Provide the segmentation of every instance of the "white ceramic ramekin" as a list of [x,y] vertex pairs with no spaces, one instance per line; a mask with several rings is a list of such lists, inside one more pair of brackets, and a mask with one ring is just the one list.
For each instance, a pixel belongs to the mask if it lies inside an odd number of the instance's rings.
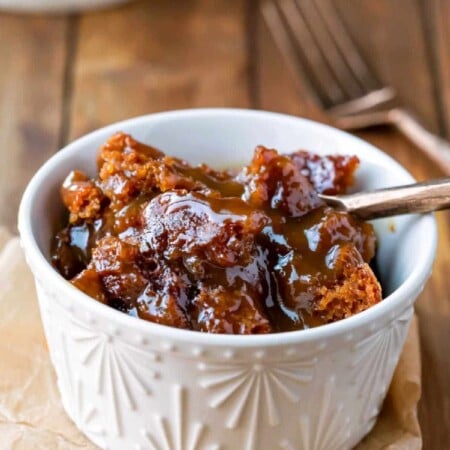
[[117,130],[131,133],[134,137],[194,163],[205,162],[220,167],[249,161],[255,145],[262,144],[285,152],[302,148],[321,153],[357,154],[362,161],[356,189],[411,183],[412,177],[392,159],[369,144],[336,129],[306,120],[273,113],[230,109],[200,109],[155,114],[126,121],[96,131],[72,143],[49,160],[35,175],[24,194],[19,213],[19,226],[26,257],[35,277],[42,318],[65,409],[82,431],[100,447],[117,450],[140,449],[189,450],[209,449],[250,450],[299,449],[308,450],[343,449],[352,447],[372,428],[387,390],[403,345],[413,311],[413,304],[429,276],[435,254],[437,236],[435,220],[429,215],[380,220],[375,224],[379,238],[378,262],[386,297],[383,302],[362,313],[345,320],[310,330],[259,336],[210,335],[167,327],[135,319],[91,299],[62,278],[49,263],[50,237],[62,208],[59,198],[59,185],[73,167],[95,174],[95,156],[98,146]]

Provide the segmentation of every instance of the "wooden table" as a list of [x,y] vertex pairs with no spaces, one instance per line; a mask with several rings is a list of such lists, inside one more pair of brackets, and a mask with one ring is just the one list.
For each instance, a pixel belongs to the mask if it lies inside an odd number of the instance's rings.
[[[60,17],[0,15],[0,223],[15,231],[17,206],[25,185],[38,166],[67,142],[102,125],[140,114],[170,109],[206,106],[229,106],[258,108],[280,111],[326,121],[327,119],[311,100],[306,88],[299,87],[290,76],[259,14],[257,1],[234,0],[135,1],[127,6],[103,12]],[[336,0],[361,47],[383,78],[397,89],[400,95],[428,127],[450,137],[450,33],[443,24],[450,23],[450,2],[405,0],[394,2],[386,0],[352,2]],[[440,243],[433,276],[416,305],[420,320],[423,361],[423,392],[420,414],[426,450],[450,449],[450,251],[450,217],[447,211],[438,215]],[[439,170],[399,134],[390,129],[380,129],[357,133],[392,155],[420,179],[441,176]]]

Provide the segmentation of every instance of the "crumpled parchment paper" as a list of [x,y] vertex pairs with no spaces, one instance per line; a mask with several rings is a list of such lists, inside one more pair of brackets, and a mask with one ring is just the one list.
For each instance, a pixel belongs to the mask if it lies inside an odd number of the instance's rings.
[[[41,324],[32,276],[25,262],[18,238],[12,238],[4,229],[0,229],[0,450],[93,450],[97,449],[76,427],[63,410],[57,389],[55,373],[51,364],[45,338]],[[417,417],[417,405],[421,391],[419,342],[417,322],[414,318],[409,334],[382,411],[374,429],[357,447],[358,450],[419,450],[422,445],[421,432]]]

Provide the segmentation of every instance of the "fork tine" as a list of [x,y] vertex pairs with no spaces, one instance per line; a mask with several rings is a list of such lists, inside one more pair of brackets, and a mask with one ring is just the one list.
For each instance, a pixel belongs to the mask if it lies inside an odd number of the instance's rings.
[[340,51],[342,58],[346,61],[347,65],[366,91],[376,90],[381,88],[382,84],[372,72],[360,53],[356,45],[339,16],[337,9],[330,0],[312,0],[316,4],[317,8],[326,24],[329,31],[334,37],[334,41]]
[[333,106],[337,104],[344,103],[347,99],[345,94],[330,71],[328,65],[316,44],[299,10],[295,0],[282,0],[276,4],[279,12],[285,25],[295,42],[295,47],[304,64],[311,82],[315,87],[325,107]]
[[299,12],[304,17],[304,21],[315,41],[318,48],[327,64],[329,71],[333,73],[335,78],[343,90],[350,99],[356,98],[364,93],[364,90],[344,59],[334,39],[333,35],[329,29],[316,4],[315,0],[296,0]]
[[323,105],[327,102],[320,97],[318,92],[312,84],[311,80],[305,75],[304,66],[298,57],[297,51],[292,40],[285,27],[285,25],[276,6],[273,1],[266,1],[261,4],[260,9],[262,15],[278,48],[285,60],[289,69],[293,72],[293,80],[300,85],[300,88],[303,87],[303,83],[309,87],[308,94],[312,95],[318,103]]
[[[358,73],[364,82],[363,90],[358,96],[349,98],[343,92],[336,80],[334,74],[327,70],[321,71],[321,67],[326,64],[298,9],[297,0],[284,0],[278,3],[274,0],[261,2],[261,12],[276,44],[284,57],[289,68],[294,74],[294,80],[298,82],[302,81],[311,87],[310,91],[334,119],[347,128],[361,122],[356,121],[355,116],[365,114],[370,119],[369,115],[379,110],[384,112],[398,105],[398,99],[394,89],[383,85],[374,77],[350,40],[350,57],[346,52],[347,64],[355,59],[358,68],[365,69]],[[347,35],[344,28],[344,33],[339,36],[345,42]],[[315,64],[315,57],[322,66],[318,68]],[[357,61],[361,62],[360,67]],[[341,47],[339,51],[343,52]]]
[[357,98],[353,99],[346,103],[337,105],[328,109],[328,113],[336,117],[341,117],[351,115],[360,114],[376,108],[382,106],[385,108],[390,106],[392,107],[396,100],[396,92],[392,87],[387,86],[371,91]]

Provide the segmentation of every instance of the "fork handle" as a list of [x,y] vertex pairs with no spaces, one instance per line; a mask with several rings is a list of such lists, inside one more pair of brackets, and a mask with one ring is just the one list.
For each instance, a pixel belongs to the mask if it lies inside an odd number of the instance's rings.
[[361,218],[367,220],[403,214],[431,212],[450,208],[450,177],[403,186],[400,186],[346,195],[340,195],[332,196],[320,194],[319,197],[329,205],[339,210],[343,210]]
[[449,142],[430,132],[424,128],[411,112],[403,108],[395,108],[389,112],[389,121],[412,142],[426,153],[442,170],[446,175],[450,175],[450,146]]

